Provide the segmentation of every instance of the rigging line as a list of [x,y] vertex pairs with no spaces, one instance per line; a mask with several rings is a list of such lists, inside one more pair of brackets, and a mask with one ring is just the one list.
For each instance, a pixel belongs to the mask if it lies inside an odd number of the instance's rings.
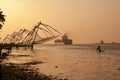
[[61,34],[59,31],[50,26],[46,24],[40,23],[49,27],[60,34]]
[[42,38],[42,37],[38,35],[38,32],[37,35],[41,40]]
[[40,24],[42,25],[51,32],[52,35],[54,35],[52,31],[47,27],[48,26],[42,23]]
[[19,31],[14,39],[16,44],[17,41],[21,41],[17,39],[20,37],[21,37],[24,32],[23,28],[22,30],[21,28],[20,31]]
[[[31,35],[30,43],[31,42],[33,42],[34,38],[35,35],[38,30],[38,27],[35,27]],[[33,39],[33,40],[32,41],[32,39]]]
[[59,36],[54,36],[52,37],[44,38],[44,39],[36,41],[36,44],[45,43],[43,42],[51,40],[57,37]]
[[1,43],[2,43],[8,38],[9,34],[7,34],[7,35],[3,40]]
[[33,37],[33,42],[34,42],[37,35],[38,29],[40,28],[37,28],[37,29],[34,36],[33,35],[34,39]]
[[38,28],[42,30],[44,34],[48,37],[48,35],[44,29],[42,28]]
[[24,43],[29,44],[31,43],[34,36],[34,34],[36,30],[37,26],[33,28],[32,31],[31,30],[29,34],[24,41]]
[[21,43],[25,43],[27,39],[34,30],[35,26],[31,31],[29,31],[25,38],[21,41]]
[[22,40],[23,39],[23,35],[25,31],[23,31],[20,33],[19,34],[16,38],[16,41],[14,42],[18,42]]
[[47,33],[53,36],[49,31],[43,28],[38,28],[44,31],[46,35]]

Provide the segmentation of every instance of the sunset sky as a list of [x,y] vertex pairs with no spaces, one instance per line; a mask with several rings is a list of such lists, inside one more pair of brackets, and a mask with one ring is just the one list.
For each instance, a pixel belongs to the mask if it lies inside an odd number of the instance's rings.
[[106,42],[111,42],[115,41],[116,42],[120,42],[120,36],[119,38],[120,30],[120,0],[0,0],[0,7],[3,12],[6,16],[6,20],[5,24],[0,32],[0,36],[3,38],[6,34],[10,34],[14,31],[18,31],[21,28],[25,28],[30,30],[35,25],[40,21],[42,21],[42,22],[52,26],[63,34],[66,33],[73,39],[74,43],[95,43],[101,41],[99,40],[103,40]]

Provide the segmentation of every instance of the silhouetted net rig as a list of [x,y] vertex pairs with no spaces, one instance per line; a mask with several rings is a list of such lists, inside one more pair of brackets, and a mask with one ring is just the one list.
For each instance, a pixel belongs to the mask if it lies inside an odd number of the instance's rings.
[[33,49],[34,44],[41,44],[48,41],[52,40],[58,37],[61,33],[52,27],[46,24],[39,22],[36,26],[35,25],[31,31],[25,29],[21,29],[17,32],[13,32],[11,35],[9,34],[5,37],[1,43],[3,48],[4,45],[4,49],[6,46],[6,48],[10,46],[11,47],[17,47],[15,48],[22,47],[27,47]]

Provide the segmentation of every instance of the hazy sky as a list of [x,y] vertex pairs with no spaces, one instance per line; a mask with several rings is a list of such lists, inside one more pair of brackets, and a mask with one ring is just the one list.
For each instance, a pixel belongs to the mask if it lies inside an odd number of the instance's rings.
[[17,31],[21,28],[25,28],[30,30],[30,29],[40,21],[41,21],[52,26],[58,30],[63,33],[68,33],[69,37],[73,39],[74,43],[90,43],[99,42],[101,39],[105,41],[106,42],[110,42],[114,41],[116,42],[120,42],[120,36],[119,38],[120,30],[120,0],[0,0],[0,7],[6,16],[6,20],[5,24],[0,33],[0,34],[2,37],[6,35],[8,33],[12,33],[13,31]]

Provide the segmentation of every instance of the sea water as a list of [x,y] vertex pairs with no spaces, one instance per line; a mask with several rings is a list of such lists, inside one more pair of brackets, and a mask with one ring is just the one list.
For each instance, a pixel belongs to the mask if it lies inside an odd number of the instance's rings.
[[6,61],[6,62],[10,63],[14,63],[21,64],[32,62],[41,62],[43,63],[31,65],[31,67],[34,67],[38,69],[37,71],[44,74],[49,75],[57,76],[64,79],[73,80],[120,80],[120,45],[114,45],[116,44],[110,45],[102,45],[101,47],[103,51],[104,52],[98,52],[96,51],[97,45],[52,45],[44,44],[40,45],[35,45],[33,50],[28,49],[24,48],[18,49],[19,50],[13,49],[11,54]]

